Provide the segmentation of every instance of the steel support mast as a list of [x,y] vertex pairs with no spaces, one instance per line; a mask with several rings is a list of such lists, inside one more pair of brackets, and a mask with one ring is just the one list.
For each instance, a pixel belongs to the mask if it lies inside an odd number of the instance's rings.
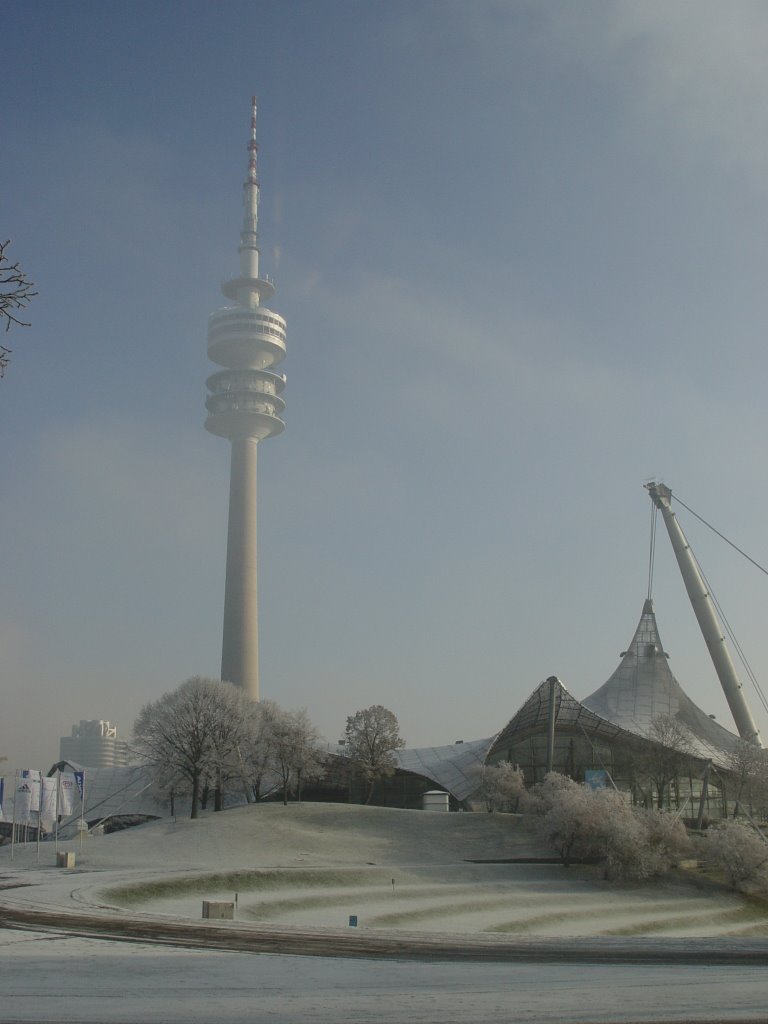
[[654,504],[661,511],[684,582],[689,597],[739,734],[742,739],[762,747],[762,741],[756,724],[745,698],[742,687],[726,645],[724,633],[708,589],[683,531],[671,506],[672,491],[663,484],[652,482],[645,485]]

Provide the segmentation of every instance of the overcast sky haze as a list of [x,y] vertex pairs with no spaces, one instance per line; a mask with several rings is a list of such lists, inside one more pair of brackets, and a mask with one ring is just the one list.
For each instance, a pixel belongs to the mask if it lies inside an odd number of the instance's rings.
[[[507,2],[438,0],[134,3],[34,2],[5,5],[0,232],[38,286],[27,329],[8,334],[14,360],[0,387],[0,752],[18,767],[53,763],[59,740],[81,718],[109,718],[126,739],[140,707],[190,676],[219,674],[230,446],[205,432],[206,316],[224,302],[218,285],[236,272],[251,93],[259,95],[262,268],[277,279],[274,308],[288,321],[286,433],[259,446],[261,693],[290,708],[304,706],[329,741],[341,735],[347,714],[376,702],[392,708],[410,747],[479,738],[500,729],[540,680],[554,673],[582,699],[607,680],[631,638],[646,596],[650,508],[642,483],[658,477],[762,564],[767,564],[765,455],[768,306],[768,5],[761,1]],[[701,708],[734,728],[660,524],[653,590],[660,631],[677,679]],[[763,685],[768,681],[768,580],[680,509],[680,519]],[[746,691],[765,735],[768,721],[747,683]]]

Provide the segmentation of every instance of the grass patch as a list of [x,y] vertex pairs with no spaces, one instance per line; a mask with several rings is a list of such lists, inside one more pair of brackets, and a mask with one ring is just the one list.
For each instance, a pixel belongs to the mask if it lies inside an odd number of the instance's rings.
[[[597,901],[585,899],[579,904],[575,903],[569,908],[560,908],[542,912],[528,916],[521,916],[512,920],[488,927],[484,931],[504,933],[524,933],[543,925],[579,921],[583,919],[590,926],[584,934],[632,934],[621,929],[608,932],[596,932],[593,924],[595,917],[608,917],[618,912],[646,914],[653,913],[645,901],[624,902],[617,908],[614,902],[609,903],[603,899]],[[684,907],[686,901],[674,901]],[[638,926],[638,934],[642,932],[644,926]],[[628,929],[635,926],[627,926]]]
[[507,922],[490,927],[483,931],[506,934],[511,933],[520,933],[524,934],[542,925],[559,924],[576,919],[577,920],[586,915],[576,912],[559,911],[561,912],[551,912]]
[[402,924],[406,925],[424,921],[468,913],[485,912],[499,907],[499,901],[497,895],[486,899],[474,899],[470,901],[458,902],[451,902],[438,906],[433,906],[405,911],[382,914],[371,918],[367,923],[371,925],[385,927],[396,927]]
[[742,906],[714,912],[703,910],[683,915],[658,917],[648,921],[609,930],[603,933],[608,936],[616,936],[628,937],[638,935],[657,935],[682,929],[689,929],[693,923],[705,920],[708,925],[725,924],[733,924],[736,928],[727,930],[728,934],[733,934],[737,931],[741,934],[743,928],[751,934],[768,934],[768,920],[765,915],[745,902]]
[[[450,899],[455,889],[451,885],[426,887],[401,884],[393,894],[388,877],[381,885],[375,888],[370,886],[360,887],[346,886],[342,894],[338,891],[316,896],[299,895],[282,899],[269,899],[259,903],[253,907],[241,907],[240,912],[243,917],[262,920],[297,911],[347,905],[354,899],[356,907],[363,908],[370,902],[380,902],[384,901],[401,904],[416,899],[435,898]],[[445,913],[453,913],[454,904],[446,904]],[[398,917],[413,912],[403,911],[390,916]]]
[[352,886],[371,881],[371,873],[359,871],[312,870],[296,869],[275,869],[269,870],[219,872],[176,877],[169,879],[156,879],[116,886],[102,891],[99,897],[122,906],[133,907],[153,900],[190,896],[215,891],[227,890],[241,892],[290,888],[303,889]]

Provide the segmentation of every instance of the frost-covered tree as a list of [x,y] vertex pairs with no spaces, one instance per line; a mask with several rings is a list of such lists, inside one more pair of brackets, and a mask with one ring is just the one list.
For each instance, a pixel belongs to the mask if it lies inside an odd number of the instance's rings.
[[611,878],[640,879],[664,873],[689,850],[685,828],[666,813],[633,808],[627,794],[607,789],[596,791],[557,773],[550,773],[526,795],[525,807],[537,815],[536,830],[542,839],[556,851],[566,867],[575,859],[592,858],[603,863],[606,876]]
[[368,785],[366,804],[371,802],[376,780],[393,774],[396,766],[394,751],[403,747],[405,743],[399,734],[399,724],[397,718],[392,711],[380,705],[375,705],[359,711],[348,717],[345,729],[347,754],[356,770]]
[[652,874],[658,875],[666,873],[683,859],[691,855],[692,845],[685,827],[678,817],[668,812],[647,810],[635,807],[634,812],[642,821],[652,860]]
[[502,761],[495,765],[487,765],[483,768],[481,790],[488,811],[516,811],[521,797],[525,789],[523,771],[508,761]]
[[325,753],[321,748],[321,738],[318,731],[311,721],[305,708],[293,712],[293,717],[295,732],[295,750],[294,755],[295,765],[296,793],[297,799],[301,802],[303,787],[306,781],[317,779],[323,774],[327,758]]
[[592,855],[595,847],[595,804],[591,791],[567,777],[551,771],[545,777],[543,782],[533,787],[527,802],[528,808],[539,817],[535,830],[543,840],[556,851],[565,866],[569,866],[573,860]]
[[768,752],[752,743],[740,739],[729,757],[729,768],[734,777],[736,788],[733,816],[737,816],[740,810],[746,808],[750,816],[768,810]]
[[241,750],[248,739],[252,702],[243,690],[229,683],[221,683],[223,688],[220,692],[220,713],[213,722],[211,732],[212,753],[209,780],[213,784],[214,798],[214,811],[223,810],[224,789],[229,783],[236,782],[241,790],[247,787],[246,772]]
[[601,858],[604,864],[606,877],[638,880],[667,873],[690,849],[690,843],[684,826],[669,813],[633,807],[629,800],[629,794],[606,789],[595,792],[591,795],[596,804],[593,817],[594,839],[593,853]]
[[559,797],[562,792],[571,792],[579,788],[579,784],[569,777],[553,771],[546,774],[542,782],[536,784],[526,791],[522,800],[522,807],[525,812],[539,816],[543,816],[551,807],[554,801]]
[[263,700],[258,703],[253,703],[249,711],[248,726],[248,733],[242,749],[243,759],[248,780],[254,797],[258,801],[263,796],[265,783],[274,776],[274,723],[285,713],[274,701]]
[[153,769],[153,780],[148,792],[150,796],[159,807],[167,809],[171,816],[175,818],[177,811],[177,802],[181,800],[187,801],[191,799],[191,785],[188,778],[173,768],[162,768],[156,765]]
[[755,885],[762,889],[768,887],[768,843],[755,829],[737,820],[724,820],[719,827],[710,829],[707,836],[706,857],[708,863],[725,874],[733,888],[740,889]]
[[271,736],[273,767],[280,780],[284,805],[287,805],[289,792],[295,790],[299,800],[304,781],[321,773],[325,757],[319,746],[320,738],[305,709],[295,711],[282,711],[271,720]]
[[593,847],[591,852],[602,859],[606,878],[646,878],[652,871],[643,827],[625,795],[612,790],[598,790],[591,793],[589,798],[593,803],[591,821]]
[[177,776],[187,780],[191,791],[191,818],[198,817],[202,784],[207,777],[223,783],[230,770],[237,746],[246,733],[245,695],[233,685],[216,680],[197,677],[188,680],[175,690],[144,706],[134,725],[134,746],[147,762],[154,765],[161,777],[171,779]]

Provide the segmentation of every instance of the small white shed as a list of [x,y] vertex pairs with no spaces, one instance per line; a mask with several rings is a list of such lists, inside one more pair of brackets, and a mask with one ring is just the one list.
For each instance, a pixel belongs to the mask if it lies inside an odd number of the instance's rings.
[[442,791],[428,791],[423,794],[423,802],[422,806],[424,811],[449,812],[449,793]]

